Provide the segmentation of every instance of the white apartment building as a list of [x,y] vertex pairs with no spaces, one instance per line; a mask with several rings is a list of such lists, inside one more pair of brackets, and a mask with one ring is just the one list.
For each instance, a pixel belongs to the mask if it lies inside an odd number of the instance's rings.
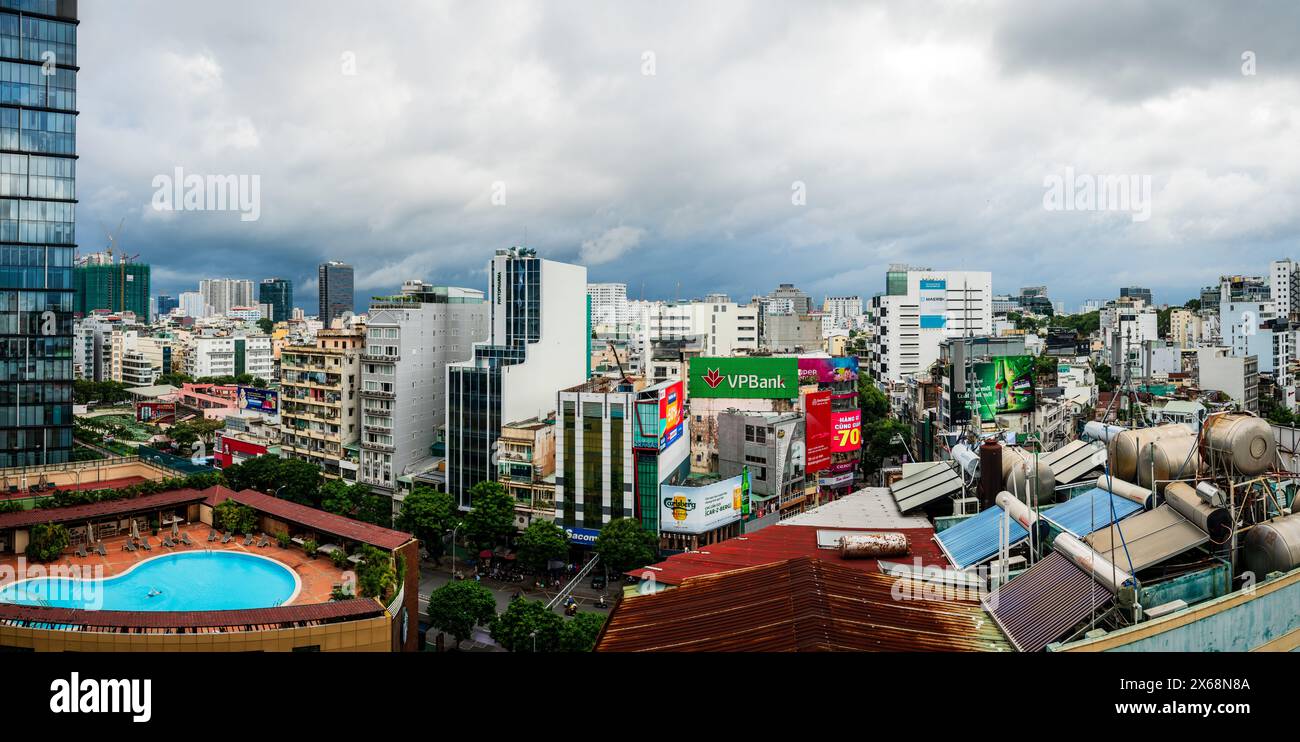
[[268,316],[264,308],[271,306],[269,305],[260,305],[256,306],[239,306],[231,307],[224,315],[231,319],[254,322]]
[[988,336],[992,331],[992,273],[985,271],[943,271],[895,265],[887,273],[885,294],[873,297],[870,311],[874,324],[874,341],[871,349],[870,372],[877,383],[901,381],[908,377],[926,373],[939,356],[939,345],[946,338]]
[[863,302],[860,296],[854,295],[852,296],[827,296],[823,303],[823,310],[825,319],[830,325],[825,329],[850,327],[852,319],[863,314]]
[[1142,375],[1140,350],[1146,341],[1158,339],[1158,311],[1139,299],[1126,299],[1120,302],[1112,302],[1100,309],[1099,316],[1099,328],[1103,344],[1103,357],[1106,363],[1114,369],[1117,377],[1124,364],[1123,359],[1128,358],[1131,364],[1130,371],[1134,379]]
[[759,307],[719,301],[678,303],[656,302],[647,307],[650,341],[681,340],[697,337],[703,338],[706,354],[712,356],[730,356],[758,350],[760,343]]
[[274,359],[271,337],[264,336],[210,337],[200,336],[191,339],[186,373],[197,378],[216,376],[237,376],[245,373],[269,381],[274,374]]
[[198,319],[206,318],[213,313],[212,307],[206,302],[203,294],[199,292],[181,292],[178,297],[178,309],[182,315]]
[[117,327],[111,332],[109,348],[110,367],[109,378],[113,381],[122,383],[129,387],[148,386],[153,385],[157,378],[163,373],[170,340],[141,335],[138,331]]
[[202,279],[200,283],[199,290],[204,302],[211,307],[213,314],[226,315],[233,307],[244,307],[255,306],[257,302],[254,284],[252,280],[240,279]]
[[1240,357],[1232,356],[1228,347],[1204,347],[1197,349],[1198,385],[1202,391],[1211,390],[1220,391],[1241,405],[1244,410],[1258,413],[1258,368],[1257,359],[1253,356]]
[[446,412],[446,370],[449,365],[472,357],[474,344],[488,337],[489,309],[480,290],[459,287],[433,286],[417,280],[405,282],[399,295],[377,299],[371,305],[366,326],[366,343],[361,356],[361,458],[358,482],[370,485],[375,492],[389,496],[400,502],[399,478],[415,472],[421,464],[430,463]]
[[1281,316],[1288,317],[1300,307],[1300,268],[1295,261],[1288,258],[1271,262],[1269,274],[1271,299],[1275,305],[1277,313]]
[[627,294],[627,287],[625,283],[595,283],[587,285],[587,293],[591,303],[591,316],[593,325],[623,325],[629,322],[630,316]]

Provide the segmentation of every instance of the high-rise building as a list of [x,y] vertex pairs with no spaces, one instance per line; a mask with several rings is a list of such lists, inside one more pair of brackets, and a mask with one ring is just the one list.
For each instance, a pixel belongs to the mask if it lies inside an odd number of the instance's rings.
[[583,382],[587,373],[590,330],[588,326],[585,267],[541,259],[529,248],[498,250],[489,265],[490,333],[486,341],[475,345],[472,359],[449,367],[447,381],[447,489],[464,509],[472,506],[468,490],[478,482],[493,480],[498,475],[494,453],[503,423],[545,413],[553,407],[557,392]]
[[73,281],[76,144],[77,4],[66,0],[0,0],[0,91],[0,148],[6,153],[0,159],[0,293],[0,467],[67,462],[72,451],[73,319],[75,297]]
[[1133,286],[1135,287],[1122,287],[1120,290],[1120,298],[1128,298],[1139,299],[1149,306],[1154,304],[1151,290],[1148,288]]
[[149,319],[150,277],[150,266],[146,264],[121,261],[114,263],[110,257],[102,252],[87,257],[82,263],[73,268],[73,285],[76,295],[74,311],[78,316],[85,316],[97,310],[108,310],[114,312],[133,312],[138,318]]
[[629,320],[629,310],[627,296],[627,286],[623,283],[596,283],[587,285],[587,292],[591,302],[592,325],[619,325],[626,324]]
[[419,472],[422,462],[431,462],[440,426],[445,422],[447,406],[446,383],[448,364],[471,358],[475,343],[489,337],[489,311],[482,290],[429,285],[421,281],[407,281],[399,295],[373,300],[368,315],[366,344],[361,356],[362,406],[361,458],[358,481],[371,486],[374,491],[402,500],[399,478]]
[[770,307],[769,311],[774,313],[804,315],[809,314],[812,310],[812,298],[792,284],[782,283],[767,296]]
[[199,319],[207,317],[214,312],[212,308],[206,301],[202,293],[198,292],[182,292],[179,296],[178,301],[178,305],[183,315],[189,317]]
[[318,317],[325,327],[330,327],[332,321],[343,314],[354,310],[354,275],[352,266],[338,261],[329,261],[318,266],[318,294],[319,308]]
[[259,288],[258,303],[264,306],[268,306],[270,310],[265,316],[273,322],[283,322],[291,319],[291,312],[293,305],[293,286],[291,281],[279,278],[269,278],[261,281]]
[[842,328],[849,327],[849,321],[863,314],[863,301],[859,295],[850,296],[827,296],[823,303],[823,312],[829,316],[833,327]]
[[896,265],[887,269],[885,294],[872,299],[872,315],[875,327],[870,363],[872,376],[877,382],[900,381],[907,377],[927,374],[939,355],[939,346],[946,338],[989,335],[992,330],[992,306],[991,273],[986,271],[941,271]]
[[157,316],[167,316],[171,311],[179,306],[179,302],[176,297],[166,294],[159,294],[156,299],[156,305],[155,309]]
[[346,448],[360,439],[360,396],[361,374],[360,356],[365,342],[365,327],[359,324],[345,329],[322,329],[316,335],[314,345],[289,345],[281,351],[281,409],[282,451],[286,457],[306,460],[318,466],[324,475],[331,478],[345,477]]
[[225,316],[234,307],[246,307],[256,304],[252,280],[243,279],[205,279],[200,281],[199,292],[210,309],[210,314]]

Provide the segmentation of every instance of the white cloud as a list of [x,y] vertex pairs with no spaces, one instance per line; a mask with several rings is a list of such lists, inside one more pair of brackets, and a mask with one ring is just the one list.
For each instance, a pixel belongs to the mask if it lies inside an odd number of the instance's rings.
[[581,258],[584,263],[591,265],[598,265],[617,260],[639,245],[645,233],[644,229],[625,226],[620,226],[607,230],[597,238],[582,241],[581,250]]

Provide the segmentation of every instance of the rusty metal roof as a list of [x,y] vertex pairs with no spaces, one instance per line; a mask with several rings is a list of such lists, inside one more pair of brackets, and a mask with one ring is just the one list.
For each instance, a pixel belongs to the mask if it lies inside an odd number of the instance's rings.
[[369,598],[355,598],[348,600],[311,604],[282,606],[267,608],[209,611],[113,611],[34,606],[14,604],[0,604],[0,623],[43,626],[74,627],[89,631],[154,630],[177,630],[207,628],[219,628],[230,631],[259,627],[322,622],[326,623],[382,615],[386,612],[376,600]]
[[596,652],[653,651],[799,651],[1009,651],[1011,647],[976,600],[931,600],[895,598],[895,588],[909,582],[810,557],[800,557],[770,564],[686,579],[677,589],[625,598],[615,609],[597,641]]
[[180,489],[133,498],[103,501],[55,508],[36,509],[0,514],[0,528],[20,528],[42,523],[78,523],[99,518],[124,515],[130,513],[161,509],[205,500],[205,493],[192,489]]
[[402,546],[414,538],[411,534],[379,526],[274,497],[251,489],[246,489],[238,492],[224,491],[211,496],[208,501],[215,505],[226,499],[231,499],[274,517],[292,522],[321,533],[372,545],[390,551]]

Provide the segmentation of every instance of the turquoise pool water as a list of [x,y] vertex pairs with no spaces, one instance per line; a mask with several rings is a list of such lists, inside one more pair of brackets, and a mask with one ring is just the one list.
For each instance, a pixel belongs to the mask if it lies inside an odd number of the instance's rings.
[[288,567],[274,560],[246,553],[217,551],[195,551],[161,555],[141,562],[127,572],[100,581],[50,577],[23,580],[0,588],[0,602],[105,610],[142,611],[198,611],[272,607],[286,602],[297,593],[298,578]]

